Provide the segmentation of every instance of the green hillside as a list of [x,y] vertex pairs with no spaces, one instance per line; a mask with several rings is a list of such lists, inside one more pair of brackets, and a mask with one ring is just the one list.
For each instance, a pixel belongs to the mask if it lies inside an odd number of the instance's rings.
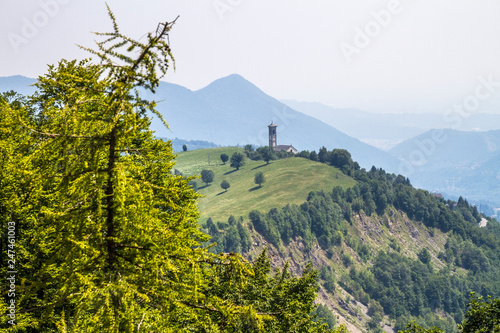
[[[322,152],[328,162],[322,165],[302,158],[293,158],[275,161],[268,167],[261,162],[251,162],[242,170],[226,174],[241,176],[234,179],[236,191],[223,193],[214,185],[206,189],[208,194],[201,205],[214,219],[203,224],[204,230],[212,236],[210,250],[214,253],[240,253],[251,262],[266,248],[271,258],[273,268],[281,268],[289,264],[293,274],[300,276],[309,262],[319,271],[319,290],[316,302],[333,312],[333,322],[346,324],[349,332],[396,332],[404,330],[407,323],[413,321],[426,327],[439,326],[447,333],[458,333],[456,324],[462,322],[471,291],[484,298],[490,295],[497,299],[500,294],[498,279],[500,275],[500,224],[481,215],[475,207],[461,197],[457,203],[439,198],[425,190],[414,188],[409,179],[374,167],[367,171],[359,167],[346,152],[335,150]],[[264,170],[271,181],[262,188],[253,190],[252,177],[256,170]],[[254,210],[243,219],[237,219],[239,211]],[[341,178],[339,171],[335,165],[351,177]],[[489,220],[485,227],[478,226],[481,220]],[[355,185],[344,190],[348,181]],[[219,178],[226,172],[216,170]],[[333,174],[323,177],[317,173]],[[308,194],[307,185],[314,190]],[[336,183],[345,187],[332,187]],[[237,218],[226,219],[231,214]],[[231,170],[226,166],[217,168]],[[293,202],[301,205],[286,205]]]
[[[237,171],[229,166],[229,162],[223,165],[219,156],[224,153],[230,156],[235,152],[243,152],[243,148],[231,147],[225,147],[182,152],[178,154],[177,162],[174,168],[180,171],[184,176],[199,175],[203,169],[211,169],[215,175],[213,183],[207,186],[198,178],[197,183],[200,192],[204,196],[201,200],[199,205],[203,221],[210,216],[215,220],[227,220],[228,215],[244,216],[254,209],[265,211],[275,207],[281,207],[287,204],[301,204],[306,200],[309,192],[321,190],[330,191],[333,187],[338,186],[345,188],[353,186],[357,183],[337,169],[318,162],[314,162],[303,158],[291,158],[272,161],[267,165],[262,161],[253,161],[245,158],[245,165]],[[260,171],[264,173],[266,181],[260,189],[254,182],[254,174]],[[227,192],[221,189],[220,184],[223,180],[227,180],[231,185]]]

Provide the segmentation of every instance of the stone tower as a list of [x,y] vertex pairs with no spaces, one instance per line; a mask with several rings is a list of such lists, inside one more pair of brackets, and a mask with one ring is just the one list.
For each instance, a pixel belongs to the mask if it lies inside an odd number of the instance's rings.
[[272,122],[269,126],[268,124],[269,132],[269,146],[275,149],[276,149],[277,145],[277,130],[276,132],[277,125],[276,125]]

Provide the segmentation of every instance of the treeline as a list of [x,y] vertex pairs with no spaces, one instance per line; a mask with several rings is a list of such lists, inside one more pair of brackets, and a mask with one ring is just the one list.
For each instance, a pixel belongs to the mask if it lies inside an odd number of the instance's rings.
[[[478,224],[482,217],[475,207],[460,197],[458,202],[442,199],[424,190],[414,188],[408,179],[400,175],[390,174],[374,167],[367,171],[354,162],[347,151],[339,149],[328,152],[323,147],[317,155],[318,160],[336,167],[357,180],[357,185],[344,191],[341,187],[334,188],[330,198],[343,210],[345,219],[350,222],[350,212],[383,215],[390,206],[402,211],[409,217],[429,227],[432,235],[433,228],[439,229],[449,235],[445,248],[438,256],[447,266],[439,272],[433,270],[427,249],[419,254],[419,260],[412,260],[397,253],[400,248],[398,244],[390,243],[395,252],[378,254],[367,274],[356,274],[355,268],[351,269],[350,279],[353,293],[360,289],[382,305],[385,313],[394,318],[405,318],[399,321],[404,323],[409,316],[430,317],[429,310],[443,310],[452,315],[457,323],[462,319],[469,292],[474,291],[485,297],[491,295],[498,297],[500,293],[498,278],[500,263],[500,225],[494,220],[487,224],[487,228],[479,228]],[[455,272],[456,266],[468,270],[463,275]],[[310,153],[309,158],[314,159],[315,154]],[[360,252],[356,246],[355,251]]]
[[496,223],[488,223],[486,228],[477,228],[478,224],[483,216],[478,212],[477,208],[461,197],[457,202],[440,198],[424,190],[414,188],[411,184],[409,179],[399,175],[391,174],[380,168],[373,167],[368,171],[361,168],[357,162],[353,161],[349,152],[342,149],[335,149],[328,152],[324,146],[318,153],[304,151],[298,155],[329,164],[340,169],[344,173],[354,178],[358,182],[355,186],[346,190],[339,187],[335,188],[331,194],[333,201],[343,208],[347,220],[349,220],[349,210],[358,213],[362,211],[369,216],[375,212],[379,215],[384,215],[387,207],[392,206],[404,212],[411,219],[422,222],[428,227],[437,228],[446,233],[452,231],[454,235],[458,235],[464,240],[469,240],[477,246],[499,265],[500,241],[500,225]]
[[[249,212],[249,228],[254,229],[279,250],[294,240],[303,242],[306,252],[310,251],[316,240],[330,259],[336,253],[345,267],[349,269],[349,274],[344,274],[337,282],[368,307],[372,317],[370,329],[376,330],[384,313],[397,320],[399,330],[411,319],[423,324],[437,324],[448,332],[455,329],[454,323],[462,321],[469,293],[474,291],[483,296],[500,296],[500,288],[498,284],[500,244],[500,225],[493,220],[484,228],[479,228],[478,224],[482,217],[475,207],[462,198],[456,202],[442,199],[424,190],[414,188],[408,179],[400,175],[395,175],[373,167],[368,171],[359,167],[346,150],[336,149],[330,152],[323,148],[318,152],[300,152],[300,156],[332,165],[357,180],[357,184],[350,188],[335,187],[331,192],[311,192],[305,202],[299,206],[291,204],[279,209],[275,208],[266,213],[255,211]],[[418,259],[412,259],[399,254],[402,246],[393,239],[387,250],[377,253],[358,237],[348,232],[355,216],[360,213],[383,216],[394,208],[403,212],[411,219],[421,222],[428,227],[432,236],[435,228],[449,234],[445,250],[436,256],[446,266],[439,271],[433,267],[431,254],[425,248],[418,254]],[[217,243],[214,249],[230,252],[239,249],[244,253],[251,247],[241,220],[236,223],[231,217],[227,224],[207,222],[208,231]],[[319,271],[323,287],[330,292],[335,292],[335,275],[332,268],[323,268]],[[363,262],[370,260],[371,266],[363,269],[356,268],[355,260],[342,246],[349,246]],[[441,319],[434,314],[438,311],[444,311],[450,315],[449,319]]]
[[[330,258],[337,253],[343,265],[350,271],[335,282],[334,269],[325,267],[320,268],[321,285],[328,291],[334,293],[337,282],[359,301],[368,306],[374,319],[374,327],[379,324],[385,314],[396,320],[401,330],[411,320],[417,320],[420,324],[431,323],[446,329],[454,327],[454,323],[462,320],[470,291],[475,291],[484,296],[500,294],[497,282],[498,269],[492,265],[493,260],[485,255],[484,251],[470,240],[464,240],[460,235],[451,234],[443,252],[438,255],[448,266],[441,270],[434,269],[427,249],[420,251],[418,261],[398,254],[402,247],[393,240],[388,250],[375,254],[370,246],[348,232],[349,221],[345,217],[345,212],[339,203],[349,208],[348,200],[336,202],[343,190],[336,188],[331,193],[311,192],[306,202],[301,205],[288,205],[280,209],[273,208],[266,214],[256,211],[249,212],[249,227],[264,236],[268,242],[280,250],[294,239],[303,242],[306,251],[310,251],[316,240]],[[211,248],[215,253],[224,252],[237,252],[246,253],[252,246],[250,235],[241,218],[237,220],[231,216],[227,223],[207,221],[206,228],[216,245]],[[373,266],[362,269],[356,268],[352,256],[343,248],[344,244],[354,250],[361,260],[366,261],[371,259]],[[440,319],[434,314],[437,310],[446,311],[454,321]],[[461,267],[467,270],[460,273],[456,271],[456,267]]]
[[235,217],[231,215],[228,219],[227,223],[221,222],[214,223],[211,217],[208,219],[205,225],[205,231],[212,236],[208,244],[213,244],[209,249],[209,251],[216,254],[221,253],[246,253],[252,247],[252,242],[250,232],[243,225],[243,219],[241,216],[237,222]]
[[268,146],[263,146],[255,148],[252,144],[248,144],[244,146],[244,152],[248,159],[256,161],[263,160],[269,163],[269,161],[279,159],[294,157],[295,156],[292,152],[282,151],[276,151],[272,148]]

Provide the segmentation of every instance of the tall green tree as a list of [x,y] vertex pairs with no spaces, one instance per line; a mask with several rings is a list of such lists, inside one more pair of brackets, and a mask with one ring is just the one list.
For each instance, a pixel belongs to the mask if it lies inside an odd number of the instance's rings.
[[226,154],[224,153],[220,155],[220,158],[224,165],[229,159],[229,156]]
[[266,181],[265,177],[263,173],[264,172],[257,172],[254,177],[254,182],[261,187],[263,183],[267,182]]
[[214,178],[214,174],[212,170],[202,170],[201,173],[201,177],[203,182],[205,182],[208,187],[208,184],[212,182]]
[[220,185],[222,189],[224,189],[226,191],[230,188],[230,184],[227,180],[223,180]]
[[[271,262],[264,250],[252,264],[252,275],[247,276],[243,281],[239,275],[223,266],[218,272],[217,283],[207,286],[207,294],[214,295],[223,299],[232,301],[237,304],[254,304],[256,311],[263,313],[273,314],[273,316],[267,316],[260,324],[250,318],[241,317],[235,325],[226,328],[224,332],[327,332],[327,325],[315,322],[309,314],[315,309],[314,300],[316,296],[317,282],[316,284],[317,271],[313,270],[310,264],[306,266],[301,277],[293,277],[290,272],[290,267],[288,263],[281,269],[271,273]],[[337,332],[347,332],[341,326]]]
[[468,305],[468,310],[462,323],[459,327],[460,332],[467,333],[477,332],[482,333],[490,332],[495,333],[500,332],[500,299],[493,299],[489,296],[486,301],[481,297],[477,297],[473,292]]
[[248,154],[254,151],[254,148],[252,144],[247,144],[244,146],[244,150],[248,157]]
[[[100,65],[87,61],[62,61],[51,67],[46,75],[38,78],[36,94],[29,99],[35,116],[19,120],[21,129],[29,134],[35,146],[25,172],[33,177],[40,190],[38,199],[39,211],[24,217],[33,221],[35,231],[31,238],[32,252],[38,259],[46,257],[26,280],[18,300],[20,308],[39,320],[38,324],[74,330],[106,331],[110,332],[164,329],[173,323],[167,310],[181,299],[191,303],[192,294],[200,283],[193,259],[206,254],[193,248],[204,236],[197,228],[196,193],[187,186],[187,180],[170,174],[173,158],[171,145],[154,139],[147,112],[162,116],[154,109],[155,103],[141,99],[135,88],[140,87],[154,91],[159,82],[158,72],[165,73],[172,58],[165,38],[173,23],[163,23],[141,43],[121,35],[111,13],[114,24],[114,32],[102,35],[108,39],[99,43],[97,51],[89,50],[100,59]],[[125,54],[117,53],[123,46],[130,52]]]
[[245,164],[244,157],[244,155],[238,152],[235,152],[231,157],[230,162],[230,166],[237,169],[235,170],[237,170]]
[[[212,255],[199,245],[209,238],[198,229],[196,201],[199,195],[188,185],[189,180],[171,173],[174,157],[171,144],[155,138],[149,127],[151,114],[162,117],[155,109],[155,102],[142,99],[136,88],[155,90],[172,61],[167,35],[175,21],[161,24],[140,43],[121,34],[111,12],[114,32],[101,34],[106,40],[97,44],[97,50],[88,50],[99,59],[98,65],[88,61],[62,61],[50,67],[46,75],[38,78],[37,91],[25,104],[15,105],[4,98],[0,98],[0,145],[2,173],[0,180],[0,216],[2,227],[14,222],[17,229],[16,268],[22,277],[22,284],[16,284],[16,326],[12,327],[4,321],[0,325],[4,329],[50,332],[54,331],[121,332],[222,331],[244,320],[254,322],[258,327],[277,314],[255,311],[251,304],[237,304],[207,292],[207,286],[217,282],[216,275],[220,267],[231,271],[234,277],[252,275],[252,267],[242,262],[239,256]],[[4,315],[7,311],[7,304],[2,297],[0,309]],[[2,266],[2,276],[6,276],[6,268]]]

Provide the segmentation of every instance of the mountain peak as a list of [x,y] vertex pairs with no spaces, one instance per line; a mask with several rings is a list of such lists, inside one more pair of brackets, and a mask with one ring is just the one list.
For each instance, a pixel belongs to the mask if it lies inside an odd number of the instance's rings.
[[234,94],[263,93],[260,89],[252,83],[240,75],[238,74],[233,74],[220,78],[214,81],[207,86],[197,91],[203,93],[211,92],[212,93],[229,93]]

